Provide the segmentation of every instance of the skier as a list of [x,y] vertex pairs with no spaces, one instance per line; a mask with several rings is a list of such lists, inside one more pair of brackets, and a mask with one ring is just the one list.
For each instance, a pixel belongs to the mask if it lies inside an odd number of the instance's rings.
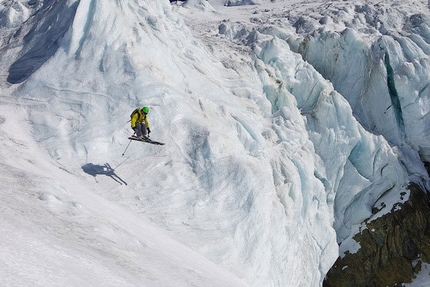
[[150,129],[149,122],[147,115],[149,112],[149,108],[145,106],[144,107],[135,109],[131,115],[130,114],[131,120],[131,127],[134,131],[136,135],[137,138],[143,140],[147,140],[151,131]]

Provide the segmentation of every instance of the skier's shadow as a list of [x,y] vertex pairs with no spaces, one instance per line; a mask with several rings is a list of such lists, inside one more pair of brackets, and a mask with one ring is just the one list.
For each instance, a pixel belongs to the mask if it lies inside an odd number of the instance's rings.
[[96,181],[97,182],[98,182],[96,178],[97,175],[105,175],[111,178],[117,182],[122,185],[123,184],[127,185],[127,183],[123,180],[116,174],[114,169],[107,163],[104,165],[95,165],[91,163],[87,163],[89,164],[86,164],[81,167],[85,173],[92,175]]

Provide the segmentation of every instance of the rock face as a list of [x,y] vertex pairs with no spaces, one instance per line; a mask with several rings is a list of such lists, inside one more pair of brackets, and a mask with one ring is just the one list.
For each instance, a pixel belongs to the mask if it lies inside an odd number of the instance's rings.
[[411,194],[409,200],[395,208],[392,212],[366,224],[367,228],[353,238],[362,246],[356,254],[346,254],[343,258],[339,258],[328,273],[324,282],[324,287],[379,286],[399,286],[403,283],[411,282],[417,272],[421,270],[421,262],[430,262],[430,196],[418,186],[413,184],[409,187]]

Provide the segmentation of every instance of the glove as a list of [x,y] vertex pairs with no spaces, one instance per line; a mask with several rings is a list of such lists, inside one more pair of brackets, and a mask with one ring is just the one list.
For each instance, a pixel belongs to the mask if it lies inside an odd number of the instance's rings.
[[148,135],[150,132],[151,134],[151,132],[150,128],[147,128]]

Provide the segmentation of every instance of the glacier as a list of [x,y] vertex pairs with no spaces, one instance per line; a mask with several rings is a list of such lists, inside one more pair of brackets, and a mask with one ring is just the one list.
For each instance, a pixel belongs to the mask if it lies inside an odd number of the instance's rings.
[[[396,0],[391,3],[304,1],[248,1],[194,0],[171,4],[167,1],[46,0],[42,1],[4,1],[0,10],[0,66],[1,200],[2,215],[0,248],[5,259],[1,264],[0,276],[6,286],[322,286],[326,274],[337,258],[361,248],[353,238],[365,220],[388,214],[394,205],[404,200],[411,181],[428,190],[428,176],[423,162],[429,161],[428,102],[429,96],[427,67],[429,59],[427,2],[422,1],[406,4]],[[151,137],[167,143],[163,148],[132,142],[123,157],[131,130],[127,121],[134,108],[143,105],[150,106]]]

